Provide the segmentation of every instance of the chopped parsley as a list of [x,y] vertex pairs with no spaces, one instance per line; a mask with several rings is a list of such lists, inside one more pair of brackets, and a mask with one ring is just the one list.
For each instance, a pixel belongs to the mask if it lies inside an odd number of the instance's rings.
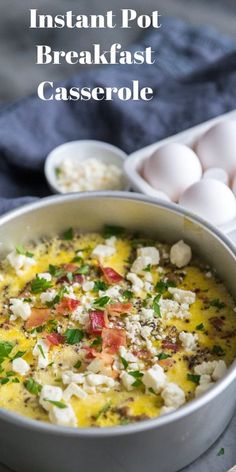
[[70,328],[65,331],[64,335],[67,343],[72,345],[75,344],[79,343],[82,339],[84,335],[84,333],[82,330],[78,329],[70,329]]
[[38,343],[38,348],[43,358],[45,359],[45,354],[41,345],[39,344]]
[[83,262],[83,258],[80,256],[76,256],[70,261],[73,263],[82,263]]
[[169,354],[162,352],[157,355],[157,356],[159,360],[163,360],[168,358],[171,357]]
[[49,263],[48,272],[54,277],[59,277],[63,275],[64,271],[63,269],[54,265],[50,264]]
[[43,278],[39,278],[37,274],[36,277],[36,278],[32,280],[31,285],[31,289],[32,293],[38,294],[42,292],[47,290],[47,289],[52,287],[52,286],[51,282],[48,281]]
[[123,298],[124,298],[129,301],[130,300],[133,298],[134,294],[133,292],[129,290],[125,290],[123,293]]
[[150,264],[148,264],[144,269],[145,272],[150,272],[152,268],[152,265]]
[[61,409],[63,409],[67,408],[67,405],[65,403],[58,401],[56,401],[44,398],[44,401],[46,401],[57,407]]
[[95,300],[93,304],[96,307],[102,308],[106,306],[109,302],[110,301],[110,297],[108,296],[104,296],[102,297],[101,297]]
[[218,299],[215,299],[209,302],[210,306],[215,307],[219,309],[221,309],[225,308],[226,305]]
[[75,274],[84,275],[88,274],[90,269],[90,266],[87,264],[82,265],[80,268],[78,268],[75,273]]
[[142,372],[138,371],[131,371],[127,373],[132,376],[135,380],[132,384],[132,386],[137,387],[139,387],[143,385],[143,383],[141,379],[142,378],[144,374]]
[[161,295],[159,294],[157,295],[156,295],[153,301],[153,306],[152,306],[155,313],[155,316],[160,317],[161,317],[160,305],[159,303]]
[[7,377],[3,377],[1,378],[0,379],[0,384],[3,385],[9,382],[9,378]]
[[105,238],[108,238],[112,236],[122,236],[124,235],[126,231],[124,227],[119,226],[107,225],[106,225],[105,224],[103,233]]
[[79,359],[74,366],[74,368],[79,369],[81,367],[82,363]]
[[205,324],[201,323],[196,326],[196,330],[203,331],[204,329],[204,325]]
[[222,356],[224,355],[224,351],[220,345],[214,345],[212,349],[212,353],[217,355],[218,356]]
[[197,384],[199,384],[200,380],[200,375],[194,374],[192,374],[188,373],[187,376],[187,380],[191,381]]
[[14,346],[11,342],[7,341],[1,341],[0,344],[0,365],[4,360],[4,359],[8,358]]
[[100,417],[101,416],[107,413],[111,407],[111,402],[107,402],[98,412],[95,416],[95,420],[98,420]]
[[128,363],[126,359],[124,357],[120,356],[120,359],[123,365],[124,369],[127,369],[128,367]]
[[26,250],[25,250],[23,246],[18,245],[17,247],[16,245],[16,252],[21,255],[25,255],[26,257],[33,258],[34,256],[34,254]]
[[74,236],[74,232],[72,227],[68,228],[64,233],[63,232],[62,239],[67,240],[72,240]]
[[108,286],[104,281],[103,281],[98,280],[94,282],[94,284],[93,291],[95,292],[99,292],[100,290],[103,291],[107,290]]
[[37,395],[39,394],[42,388],[42,386],[38,383],[31,377],[29,377],[24,383],[25,388],[32,394]]
[[97,338],[91,343],[91,347],[101,346],[102,344],[102,338],[101,336],[97,336]]
[[170,280],[164,281],[165,280],[161,280],[157,282],[155,288],[158,292],[162,294],[166,292],[167,291],[169,287],[176,287],[176,283],[175,282]]
[[12,360],[22,357],[23,357],[26,352],[27,351],[18,351],[12,358]]

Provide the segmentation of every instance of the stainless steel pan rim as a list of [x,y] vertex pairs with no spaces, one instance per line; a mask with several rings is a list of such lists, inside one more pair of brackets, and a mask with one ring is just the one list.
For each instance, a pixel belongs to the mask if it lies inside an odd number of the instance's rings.
[[[0,408],[0,419],[20,427],[32,429],[36,430],[42,433],[50,433],[54,435],[63,435],[69,437],[91,437],[89,438],[112,436],[127,435],[153,429],[159,428],[165,425],[176,421],[189,415],[195,411],[200,409],[210,402],[227,388],[236,379],[236,362],[228,370],[227,374],[213,387],[207,392],[198,398],[191,401],[179,409],[171,413],[155,418],[130,425],[101,428],[73,428],[56,426],[42,421],[37,421]],[[221,242],[231,253],[236,263],[236,249],[227,237],[216,228],[202,219],[186,211],[175,204],[171,204],[138,194],[127,192],[86,192],[76,193],[59,196],[53,196],[45,198],[12,211],[0,218],[0,226],[12,219],[27,213],[32,210],[53,205],[59,202],[66,202],[83,199],[93,199],[100,197],[141,201],[162,207],[179,214],[196,223],[215,235]]]

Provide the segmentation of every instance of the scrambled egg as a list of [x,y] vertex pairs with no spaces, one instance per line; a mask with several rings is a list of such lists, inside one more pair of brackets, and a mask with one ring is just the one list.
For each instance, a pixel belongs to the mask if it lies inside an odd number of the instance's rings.
[[[223,376],[236,355],[236,317],[234,301],[212,270],[191,256],[191,249],[182,242],[174,252],[168,245],[126,234],[121,228],[108,227],[105,234],[77,235],[70,229],[56,239],[40,241],[28,248],[17,248],[1,263],[0,300],[1,309],[0,328],[0,406],[37,420],[47,421],[66,426],[91,427],[96,426],[103,427],[139,421],[169,413],[210,388]],[[185,254],[189,259],[186,265]]]

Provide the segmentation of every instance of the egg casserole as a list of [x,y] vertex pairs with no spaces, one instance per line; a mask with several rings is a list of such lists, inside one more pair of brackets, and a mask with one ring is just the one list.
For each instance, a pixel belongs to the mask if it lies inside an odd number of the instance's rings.
[[0,263],[0,299],[1,307],[0,330],[0,407],[40,421],[71,427],[105,427],[132,423],[170,413],[211,388],[225,373],[235,358],[236,350],[236,322],[235,303],[225,287],[210,268],[193,256],[190,246],[183,241],[178,241],[172,246],[128,233],[121,227],[106,226],[102,234],[78,234],[71,227],[63,235],[50,239],[41,240],[26,247],[17,247]]

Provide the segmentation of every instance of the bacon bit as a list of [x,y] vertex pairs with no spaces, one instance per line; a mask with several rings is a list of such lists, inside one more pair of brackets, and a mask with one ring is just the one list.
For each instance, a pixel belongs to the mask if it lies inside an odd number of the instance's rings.
[[107,313],[112,316],[118,316],[118,317],[122,314],[124,314],[129,313],[132,308],[132,304],[130,303],[118,303],[120,302],[112,304],[107,305]]
[[87,351],[85,358],[89,360],[96,358],[98,353],[95,348],[88,346],[83,346],[83,349]]
[[221,327],[222,328],[224,324],[224,320],[219,317],[215,316],[216,317],[211,317],[209,320],[212,325],[217,331],[221,331]]
[[164,367],[172,367],[172,366],[174,362],[174,360],[170,358],[166,358],[168,359],[162,359],[158,361],[158,364]]
[[102,333],[102,347],[104,351],[113,354],[117,353],[120,347],[126,345],[126,334],[124,330],[123,329],[111,328],[103,328]]
[[170,341],[165,340],[163,341],[162,342],[162,347],[166,349],[173,350],[171,351],[177,352],[179,349],[179,345],[177,343],[173,343]]
[[65,337],[62,335],[58,333],[51,333],[47,335],[46,334],[46,338],[50,345],[56,345],[63,344],[65,340]]
[[123,276],[122,276],[113,269],[109,267],[104,267],[100,266],[100,268],[103,273],[105,279],[107,283],[111,284],[115,284],[120,282],[123,280]]
[[[75,273],[79,268],[77,265],[70,263],[66,264],[64,264],[61,266],[64,271],[68,273],[72,273],[73,275],[73,282],[76,282],[82,284],[84,279],[82,275],[80,274],[75,274]],[[65,274],[63,275],[57,279],[56,283],[69,283],[71,282],[68,278],[67,274]]]
[[71,299],[73,298],[64,297],[58,305],[57,304],[56,311],[57,313],[66,316],[72,312],[80,305],[80,301],[79,300]]
[[73,282],[76,282],[82,284],[84,280],[84,277],[80,274],[77,274],[73,275]]
[[26,320],[25,327],[27,329],[32,329],[41,326],[47,322],[48,320],[52,318],[52,315],[50,310],[45,308],[32,308],[31,310],[31,314],[27,321]]
[[89,325],[88,332],[91,334],[99,334],[101,333],[103,328],[107,326],[107,322],[108,322],[106,314],[105,315],[104,311],[98,310],[94,310],[89,312],[90,323]]
[[76,271],[76,270],[80,268],[76,265],[72,263],[66,263],[68,264],[63,264],[62,266],[65,271],[68,272],[72,272],[72,273]]
[[146,349],[141,349],[139,350],[135,350],[134,349],[133,354],[136,356],[141,359],[148,360],[150,357],[150,352]]

